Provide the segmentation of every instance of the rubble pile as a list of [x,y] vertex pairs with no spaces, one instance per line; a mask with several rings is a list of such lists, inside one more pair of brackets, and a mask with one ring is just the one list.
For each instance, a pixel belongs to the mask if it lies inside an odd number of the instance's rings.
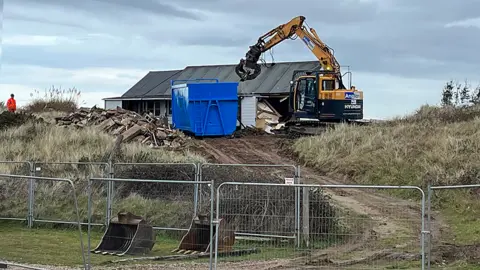
[[257,112],[256,127],[270,134],[274,134],[273,130],[279,130],[285,125],[278,122],[281,117],[281,114],[275,110],[275,109],[268,101],[264,100],[257,103]]
[[114,136],[123,135],[123,142],[129,142],[136,141],[150,146],[155,148],[160,147],[178,148],[184,145],[186,141],[189,137],[185,136],[182,132],[171,128],[167,118],[158,119],[149,114],[141,115],[135,112],[123,109],[118,106],[116,109],[106,110],[94,107],[90,109],[84,107],[66,116],[55,118],[56,125],[60,126],[80,128],[87,126],[95,126],[101,131],[106,132]]

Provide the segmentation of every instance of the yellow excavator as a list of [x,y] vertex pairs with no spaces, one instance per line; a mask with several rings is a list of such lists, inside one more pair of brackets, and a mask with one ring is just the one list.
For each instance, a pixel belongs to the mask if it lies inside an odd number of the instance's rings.
[[[298,70],[294,71],[291,82],[289,100],[289,119],[286,123],[287,126],[303,127],[297,130],[306,133],[311,133],[306,127],[311,126],[324,125],[330,123],[346,122],[351,123],[363,119],[363,91],[358,90],[353,86],[347,89],[343,82],[339,64],[334,55],[333,50],[326,45],[319,37],[313,28],[308,29],[304,26],[305,16],[299,16],[294,18],[286,24],[282,24],[260,37],[255,45],[251,46],[244,59],[241,59],[235,70],[241,81],[254,80],[261,72],[261,67],[257,62],[262,54],[286,39],[295,39],[299,37],[317,58],[322,70]],[[317,132],[313,128],[313,133]]]

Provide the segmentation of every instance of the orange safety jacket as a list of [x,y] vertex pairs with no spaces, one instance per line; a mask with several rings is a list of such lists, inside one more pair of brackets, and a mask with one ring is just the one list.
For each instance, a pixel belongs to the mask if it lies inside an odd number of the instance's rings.
[[7,109],[12,112],[15,112],[16,110],[16,102],[14,98],[10,98],[9,100],[8,98],[7,105]]

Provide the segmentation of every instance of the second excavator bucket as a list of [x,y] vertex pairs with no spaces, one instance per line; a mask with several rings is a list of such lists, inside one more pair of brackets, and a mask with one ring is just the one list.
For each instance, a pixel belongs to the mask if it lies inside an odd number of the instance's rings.
[[177,253],[186,254],[209,253],[210,249],[211,248],[215,249],[215,238],[216,228],[218,225],[218,251],[232,251],[235,240],[235,232],[227,227],[229,227],[227,223],[224,219],[220,219],[213,227],[213,239],[210,239],[210,219],[205,215],[198,215],[193,219],[190,227],[187,233],[184,235],[178,248],[172,251]]
[[120,212],[117,217],[112,218],[107,229],[104,234],[100,243],[92,252],[95,253],[100,253],[106,255],[116,255],[121,256],[126,254],[130,255],[147,254],[152,250],[155,242],[155,233],[152,226],[148,224],[144,219],[129,212]]

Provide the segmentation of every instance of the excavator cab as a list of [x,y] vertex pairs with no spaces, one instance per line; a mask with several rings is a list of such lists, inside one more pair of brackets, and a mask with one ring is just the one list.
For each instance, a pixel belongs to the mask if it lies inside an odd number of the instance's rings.
[[363,92],[358,90],[353,87],[347,89],[336,80],[332,71],[318,70],[320,71],[295,71],[292,78],[290,89],[290,112],[292,119],[302,119],[329,122],[341,122],[345,121],[363,119]]

